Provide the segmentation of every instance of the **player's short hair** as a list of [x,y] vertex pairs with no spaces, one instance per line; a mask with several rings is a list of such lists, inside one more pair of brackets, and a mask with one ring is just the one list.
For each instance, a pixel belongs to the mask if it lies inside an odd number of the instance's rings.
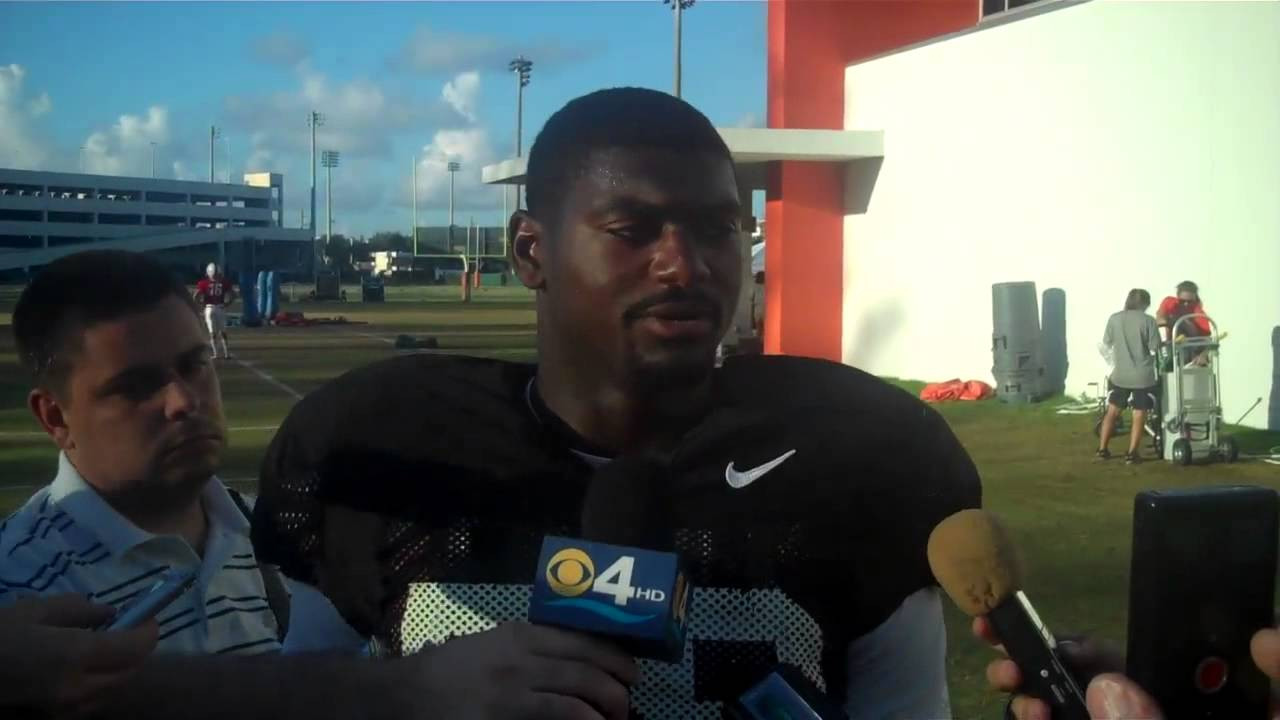
[[1149,307],[1151,301],[1149,292],[1144,289],[1135,288],[1130,290],[1127,296],[1124,306],[1126,310],[1144,310]]
[[1188,280],[1179,283],[1176,289],[1178,293],[1186,292],[1190,292],[1198,296],[1198,286],[1193,282]]
[[21,294],[12,314],[12,325],[20,361],[33,376],[37,384],[61,389],[69,368],[68,357],[78,350],[83,332],[95,325],[149,310],[170,296],[180,298],[196,313],[196,307],[183,282],[160,262],[143,254],[124,250],[88,250],[59,258],[40,270]]
[[574,179],[586,169],[587,162],[594,151],[616,147],[664,149],[690,153],[708,152],[720,155],[732,164],[732,157],[727,145],[707,117],[687,102],[663,92],[635,87],[622,87],[597,91],[572,100],[550,117],[538,135],[530,151],[526,173],[526,199],[529,213],[544,223],[557,223],[565,193]]

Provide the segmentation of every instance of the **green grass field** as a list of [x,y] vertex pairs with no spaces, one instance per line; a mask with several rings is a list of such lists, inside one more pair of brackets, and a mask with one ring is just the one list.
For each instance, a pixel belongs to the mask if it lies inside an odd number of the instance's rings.
[[[993,403],[944,405],[941,409],[983,473],[986,506],[1003,516],[1020,543],[1030,569],[1026,588],[1047,622],[1059,631],[1086,632],[1117,640],[1124,638],[1132,499],[1140,489],[1238,483],[1259,484],[1280,488],[1280,467],[1256,462],[1179,468],[1160,461],[1129,468],[1116,459],[1103,465],[1092,463],[1091,417],[1055,415],[1052,401],[1035,406],[1011,407]],[[285,305],[313,316],[341,316],[368,324],[306,328],[232,329],[233,352],[254,368],[228,362],[220,370],[232,443],[222,476],[250,482],[273,429],[295,401],[294,393],[303,394],[345,370],[394,354],[393,339],[400,333],[438,336],[442,351],[527,360],[534,358],[534,312],[528,293],[512,288],[481,288],[470,305],[460,304],[455,288],[388,288],[388,304],[302,303]],[[49,482],[56,464],[55,452],[25,412],[26,376],[17,368],[10,332],[0,330],[0,515],[5,514],[40,485]],[[985,689],[984,667],[990,653],[969,635],[968,621],[953,611],[949,614],[950,673],[956,719],[999,718],[1003,701]],[[1245,452],[1262,452],[1280,444],[1280,434],[1244,430],[1237,435]],[[15,293],[0,289],[0,323],[7,324]],[[358,298],[358,289],[350,288],[347,296]],[[898,382],[916,391],[918,383]]]

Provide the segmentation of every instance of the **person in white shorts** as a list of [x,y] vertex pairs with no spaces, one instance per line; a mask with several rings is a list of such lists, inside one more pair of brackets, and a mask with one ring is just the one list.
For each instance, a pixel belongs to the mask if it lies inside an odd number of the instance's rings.
[[222,357],[230,358],[226,328],[226,306],[230,304],[234,298],[234,285],[222,275],[216,263],[209,263],[206,269],[206,277],[199,281],[195,294],[196,302],[203,305],[205,321],[208,331],[213,358],[219,357],[216,341],[221,339]]

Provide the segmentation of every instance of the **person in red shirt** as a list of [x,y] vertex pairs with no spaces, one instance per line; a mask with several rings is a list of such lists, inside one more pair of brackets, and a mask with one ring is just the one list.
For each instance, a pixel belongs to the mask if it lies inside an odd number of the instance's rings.
[[[1170,342],[1173,328],[1180,318],[1190,314],[1205,314],[1196,283],[1189,281],[1182,281],[1176,288],[1177,295],[1166,297],[1159,306],[1156,316],[1157,324],[1161,329],[1163,341]],[[1200,317],[1178,326],[1178,334],[1190,337],[1209,336],[1212,331],[1208,318]],[[1184,353],[1183,363],[1194,361],[1203,365],[1206,360],[1202,352],[1198,354]]]
[[229,358],[228,337],[226,331],[225,309],[234,299],[235,293],[233,284],[220,273],[216,263],[209,263],[206,269],[206,277],[199,280],[195,293],[195,300],[204,306],[205,319],[209,334],[213,357],[219,358],[216,341],[221,339],[222,357]]

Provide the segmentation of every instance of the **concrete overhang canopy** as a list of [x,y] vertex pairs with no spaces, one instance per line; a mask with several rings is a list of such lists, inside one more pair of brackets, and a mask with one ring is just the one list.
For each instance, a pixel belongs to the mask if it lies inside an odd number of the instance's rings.
[[[718,128],[738,166],[761,164],[778,161],[816,162],[847,164],[863,160],[884,158],[883,131],[802,129],[744,128]],[[516,157],[482,168],[482,182],[489,184],[524,184],[526,171],[527,157]]]
[[482,182],[489,184],[523,184],[527,170],[527,156],[521,156],[507,159],[494,164],[482,167]]

